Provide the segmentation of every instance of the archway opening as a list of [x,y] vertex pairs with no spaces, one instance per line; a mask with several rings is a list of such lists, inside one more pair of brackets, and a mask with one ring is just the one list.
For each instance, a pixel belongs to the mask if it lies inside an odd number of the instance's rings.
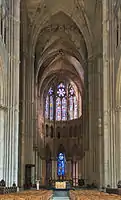
[[[84,120],[86,103],[87,102],[83,103],[87,97],[86,98],[85,91],[86,86],[85,83],[85,70],[88,68],[84,62],[87,58],[87,50],[85,41],[81,32],[71,18],[60,12],[53,16],[48,23],[56,26],[58,22],[58,27],[54,33],[50,32],[46,35],[46,27],[42,29],[38,36],[38,41],[36,45],[35,52],[36,57],[35,68],[37,88],[37,100],[38,98],[37,106],[39,115],[38,120],[38,126],[41,127],[39,123],[43,123],[45,127],[44,128],[45,131],[43,137],[43,147],[47,144],[51,147],[52,173],[52,179],[56,180],[59,178],[57,169],[58,167],[58,153],[65,153],[61,151],[57,151],[61,143],[66,151],[66,172],[65,176],[66,180],[72,180],[72,166],[73,160],[72,149],[75,143],[78,150],[84,141],[80,134],[82,130],[84,133],[82,124]],[[63,23],[69,27],[75,27],[76,31],[72,33],[71,29],[63,29]],[[75,159],[78,165],[80,159],[82,159],[82,152],[81,156],[76,154]],[[65,22],[60,20],[64,17]],[[88,119],[86,119],[85,124],[88,123]],[[42,50],[40,57],[40,49]],[[61,27],[62,29],[58,28]]]

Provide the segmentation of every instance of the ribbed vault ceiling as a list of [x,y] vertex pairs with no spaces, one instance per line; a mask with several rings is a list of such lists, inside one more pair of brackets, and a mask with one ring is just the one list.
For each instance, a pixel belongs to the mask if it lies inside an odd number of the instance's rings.
[[[99,24],[99,21],[101,17],[101,2],[98,0],[49,0],[25,0],[26,7],[28,14],[29,29],[30,39],[30,53],[32,56],[35,55],[35,72],[36,80],[39,85],[39,93],[42,87],[46,87],[53,78],[59,76],[60,78],[60,72],[63,78],[68,78],[74,81],[81,93],[83,88],[84,80],[84,73],[87,69],[88,61],[90,56],[92,56],[95,45],[93,41],[99,40],[98,34],[100,38],[101,28],[101,24]],[[97,18],[98,20],[98,24],[97,23]]]
[[87,58],[88,55],[85,41],[83,36],[81,32],[72,19],[68,17],[65,13],[61,12],[60,12],[50,18],[49,22],[46,23],[44,27],[40,32],[38,36],[38,38],[35,50],[36,58],[36,62],[37,68],[35,67],[36,74],[39,82],[40,90],[42,86],[42,88],[46,88],[46,84],[48,85],[50,80],[54,78],[52,76],[57,77],[57,75],[60,79],[60,72],[61,74],[61,79],[67,79],[68,77],[76,83],[81,93],[82,91],[82,85],[84,77],[84,71],[82,66],[80,62],[85,62]]

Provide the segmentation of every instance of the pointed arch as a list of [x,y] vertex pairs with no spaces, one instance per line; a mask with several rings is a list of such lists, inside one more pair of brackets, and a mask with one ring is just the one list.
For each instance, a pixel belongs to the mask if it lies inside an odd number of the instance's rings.
[[[77,15],[77,11],[76,13],[72,15],[72,14],[68,9],[68,11],[63,9],[62,11],[59,7],[56,7],[56,10],[53,10],[52,17],[55,16],[55,17],[61,13],[64,13],[64,15],[71,19],[74,22],[81,32],[85,40],[89,55],[88,56],[92,55],[92,45],[93,37],[90,26],[88,18],[86,14],[82,13],[82,8]],[[34,20],[34,23],[36,23],[32,25],[31,36],[31,47],[33,47],[29,49],[31,49],[31,54],[33,55],[34,50],[37,42],[38,36],[41,31],[45,25],[50,19],[50,14],[45,16],[43,14],[43,19],[41,16],[41,12],[36,15],[36,20]],[[84,16],[79,18],[78,14],[80,13]],[[76,8],[76,3],[75,6]],[[88,24],[87,22],[88,20]],[[41,25],[40,23],[41,21]]]

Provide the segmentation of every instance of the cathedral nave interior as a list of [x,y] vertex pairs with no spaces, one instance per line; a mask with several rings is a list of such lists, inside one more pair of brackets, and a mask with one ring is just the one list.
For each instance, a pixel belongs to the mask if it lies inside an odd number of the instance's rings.
[[39,180],[41,186],[49,185],[53,181],[61,180],[70,181],[74,187],[79,186],[79,180],[84,179],[85,184],[91,184],[95,181],[98,188],[110,186],[115,189],[119,180],[121,180],[121,153],[120,136],[121,124],[120,119],[121,97],[120,93],[121,83],[121,72],[120,68],[121,62],[121,5],[120,0],[65,0],[58,1],[38,0],[1,0],[0,5],[0,100],[0,179],[5,181],[7,187],[11,187],[14,181],[18,187],[22,188],[33,185]]

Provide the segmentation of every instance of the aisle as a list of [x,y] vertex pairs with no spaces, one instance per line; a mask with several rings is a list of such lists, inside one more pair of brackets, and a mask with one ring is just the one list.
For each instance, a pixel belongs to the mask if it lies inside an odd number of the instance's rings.
[[68,196],[68,192],[66,191],[54,191],[53,198],[53,200],[69,200],[70,198]]

